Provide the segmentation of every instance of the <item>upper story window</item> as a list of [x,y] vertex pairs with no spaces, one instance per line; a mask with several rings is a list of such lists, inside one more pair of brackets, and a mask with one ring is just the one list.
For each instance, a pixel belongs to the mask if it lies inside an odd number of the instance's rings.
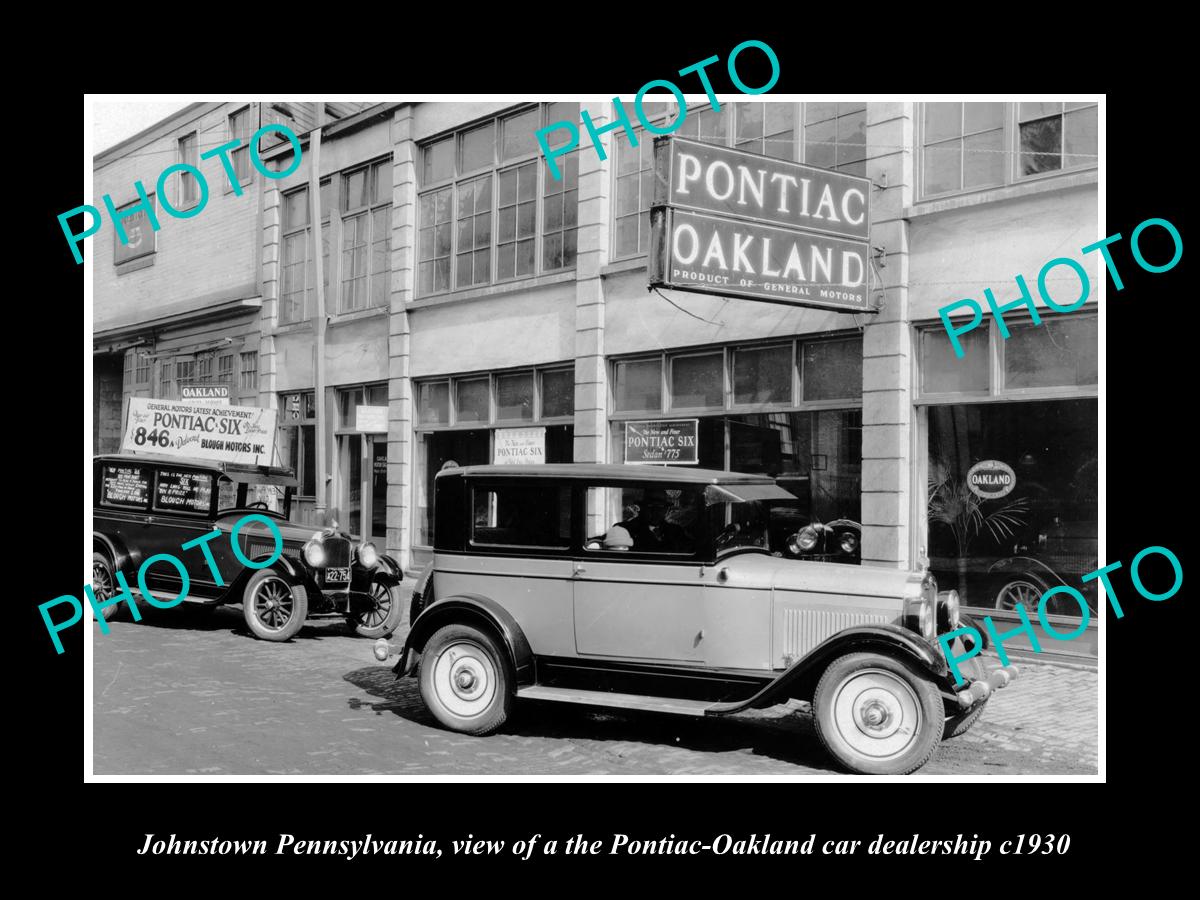
[[247,181],[250,177],[249,142],[251,134],[250,107],[246,107],[229,115],[229,140],[240,140],[243,144],[229,154],[238,183]]
[[1094,168],[1097,164],[1097,104],[1089,103],[1036,102],[1007,104],[999,102],[939,102],[920,105],[920,194],[924,199],[1012,184],[1058,172]]
[[225,354],[218,357],[218,372],[217,381],[218,383],[232,386],[233,378],[233,354]]
[[421,149],[418,212],[418,293],[422,296],[574,268],[577,249],[578,155],[574,152],[558,158],[563,177],[556,181],[540,161],[540,149],[533,134],[541,127],[560,120],[578,121],[579,109],[576,103],[547,103],[488,120],[426,144]]
[[[186,209],[198,204],[200,194],[198,181],[190,172],[180,172],[179,189],[179,200],[178,205],[180,209]],[[196,131],[179,138],[178,145],[180,162],[198,168],[198,141]]]
[[[861,102],[837,103],[724,103],[718,111],[704,104],[689,109],[683,124],[673,133],[679,136],[859,175],[866,175],[866,104]],[[649,213],[653,192],[653,135],[638,127],[636,148],[622,129],[615,131],[614,239],[612,256],[617,259],[646,254],[649,243]],[[643,107],[647,120],[660,127],[675,120],[679,113],[676,102],[647,102]]]
[[392,161],[388,159],[341,174],[342,229],[341,287],[339,312],[347,312],[387,304],[390,279],[390,248],[392,185]]
[[[283,196],[283,236],[279,318],[281,324],[304,321],[311,317],[313,309],[313,294],[315,287],[315,264],[310,228],[311,210],[308,187],[302,187]],[[330,212],[332,204],[331,181],[325,180],[321,185],[323,281],[327,297],[330,275]]]
[[240,387],[242,391],[256,391],[258,387],[258,351],[249,351],[240,353],[241,361],[241,376]]

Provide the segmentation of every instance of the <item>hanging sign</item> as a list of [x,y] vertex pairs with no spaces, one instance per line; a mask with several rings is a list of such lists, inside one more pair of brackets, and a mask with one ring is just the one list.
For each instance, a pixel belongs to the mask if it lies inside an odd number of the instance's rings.
[[996,460],[983,460],[971,467],[967,474],[967,486],[972,493],[984,499],[997,499],[1005,496],[1012,491],[1016,483],[1015,471],[1004,462]]
[[531,428],[501,428],[495,430],[494,453],[493,464],[538,464],[545,463],[545,427],[533,427]]
[[698,465],[698,419],[676,420],[628,421],[625,425],[624,460],[625,464],[655,464]]
[[128,419],[121,449],[130,452],[145,452],[184,458],[216,460],[241,464],[265,466],[272,463],[276,430],[274,410],[257,407],[229,406],[211,406],[190,402],[176,402],[130,397]]

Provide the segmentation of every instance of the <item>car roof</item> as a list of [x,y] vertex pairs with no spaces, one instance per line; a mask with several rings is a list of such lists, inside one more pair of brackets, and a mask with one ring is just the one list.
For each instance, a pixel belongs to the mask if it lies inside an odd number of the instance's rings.
[[276,466],[247,466],[228,462],[182,458],[155,454],[122,453],[95,455],[94,461],[119,464],[132,464],[166,466],[181,468],[199,469],[226,475],[236,480],[248,483],[274,484],[282,486],[299,486],[293,468]]
[[533,465],[483,465],[448,468],[437,473],[438,478],[455,476],[474,477],[591,479],[639,482],[701,484],[775,484],[771,476],[675,466],[615,464],[537,464]]

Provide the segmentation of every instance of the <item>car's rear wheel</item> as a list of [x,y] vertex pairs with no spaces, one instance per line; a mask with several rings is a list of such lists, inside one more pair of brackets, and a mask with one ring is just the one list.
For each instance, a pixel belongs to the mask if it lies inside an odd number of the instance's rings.
[[397,588],[386,584],[378,580],[373,580],[370,586],[370,594],[373,605],[364,611],[347,615],[347,622],[358,635],[374,639],[390,637],[400,625],[403,615],[403,608],[400,602]]
[[894,658],[875,653],[851,653],[836,659],[824,672],[814,693],[813,708],[817,733],[829,753],[850,771],[861,774],[906,774],[919,768],[929,760],[942,737],[945,714],[939,691],[932,682],[906,663]]
[[[1021,576],[1012,579],[1001,586],[997,592],[994,602],[994,607],[1000,610],[1013,611],[1017,605],[1023,606],[1028,614],[1035,615],[1042,595],[1047,589],[1041,581],[1030,576]],[[1053,605],[1053,597],[1050,604]]]
[[295,635],[303,625],[307,615],[307,594],[303,585],[291,585],[277,572],[271,569],[257,571],[248,581],[243,593],[243,608],[246,624],[257,637],[270,641],[286,641]]
[[[106,554],[94,550],[93,557],[92,582],[92,589],[97,601],[101,602],[114,596],[116,592],[116,579],[113,567]],[[121,603],[116,603],[102,609],[101,614],[106,622],[116,619],[121,609]]]
[[509,715],[513,701],[512,682],[503,651],[489,634],[470,626],[454,624],[443,627],[432,635],[422,651],[420,670],[421,695],[427,707],[440,723],[451,730],[476,735],[488,734],[500,728]]

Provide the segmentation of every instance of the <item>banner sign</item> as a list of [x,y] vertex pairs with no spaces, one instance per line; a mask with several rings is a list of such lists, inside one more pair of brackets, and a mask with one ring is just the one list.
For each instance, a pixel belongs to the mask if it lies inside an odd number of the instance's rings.
[[996,460],[983,460],[972,466],[967,474],[967,486],[972,493],[984,499],[997,499],[1007,495],[1015,488],[1016,478],[1013,469],[1004,462]]
[[276,417],[274,410],[256,407],[206,405],[199,403],[177,402],[131,397],[129,403],[128,418],[121,449],[127,452],[147,452],[192,459],[204,459],[250,465],[270,465],[273,459]]
[[197,383],[181,382],[180,386],[181,400],[190,402],[199,403],[206,405],[228,405],[230,401],[230,388],[228,384],[208,383]]
[[545,464],[545,427],[533,427],[531,428],[501,428],[495,430],[494,464]]
[[624,460],[625,464],[671,464],[698,465],[698,419],[679,420],[627,421],[625,425]]
[[712,215],[668,209],[655,211],[652,217],[650,268],[651,284],[691,291],[788,304],[870,313],[866,281],[867,260],[866,245],[818,234],[797,232],[776,226],[730,221]]
[[356,407],[355,430],[362,433],[386,433],[388,429],[388,406],[371,406],[361,405]]
[[649,285],[714,295],[858,313],[876,311],[868,304],[870,180],[724,147],[669,136],[655,139],[655,198],[651,213]]
[[789,229],[820,232],[865,242],[869,234],[869,202],[871,183],[869,179],[729,148],[679,138],[655,140],[655,205],[712,213],[722,217],[783,226]]

